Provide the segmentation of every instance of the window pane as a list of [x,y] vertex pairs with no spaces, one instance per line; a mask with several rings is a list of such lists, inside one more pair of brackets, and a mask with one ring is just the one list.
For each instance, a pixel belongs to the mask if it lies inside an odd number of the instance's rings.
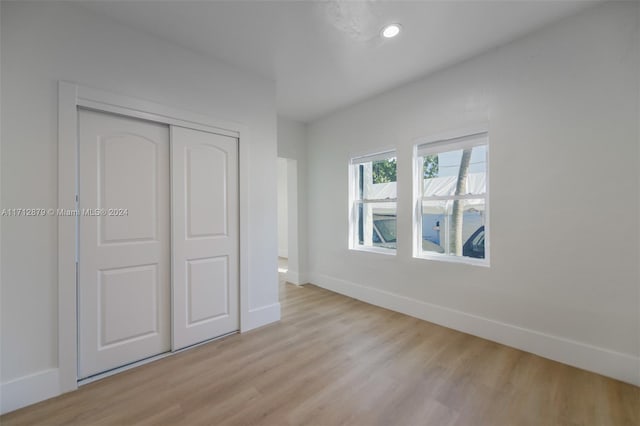
[[476,258],[485,258],[485,199],[479,199],[461,200],[423,201],[422,206],[422,251],[442,253],[457,256]]
[[388,159],[357,164],[356,182],[358,183],[357,199],[375,199],[379,200],[386,199],[396,199],[396,176],[397,167],[395,156]]
[[377,161],[372,162],[372,176],[374,184],[378,184],[392,182],[396,182],[396,158],[394,157],[388,159]]
[[445,230],[445,223],[444,219],[447,208],[448,201],[432,201],[428,202],[423,202],[422,211],[422,251],[429,252],[444,253],[444,235],[441,234],[441,230]]
[[[463,150],[448,151],[423,157],[423,179],[424,196],[447,196],[472,194],[477,195],[486,193],[486,144]],[[459,182],[459,176],[463,177]]]
[[384,202],[382,203],[365,203],[359,205],[358,217],[359,245],[366,247],[379,247],[391,249],[396,249],[397,242],[396,223],[396,202]]

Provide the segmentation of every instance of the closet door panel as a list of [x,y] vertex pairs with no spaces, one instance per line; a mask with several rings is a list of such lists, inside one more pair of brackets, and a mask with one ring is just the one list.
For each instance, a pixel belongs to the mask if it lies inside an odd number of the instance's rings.
[[237,330],[239,326],[239,286],[238,269],[239,265],[238,196],[238,140],[235,138],[174,126],[171,128],[172,160],[172,213],[173,257],[172,261],[173,293],[173,351]]
[[78,282],[79,312],[79,377],[83,378],[170,350],[170,266],[169,127],[164,125],[98,112],[79,110],[79,249]]

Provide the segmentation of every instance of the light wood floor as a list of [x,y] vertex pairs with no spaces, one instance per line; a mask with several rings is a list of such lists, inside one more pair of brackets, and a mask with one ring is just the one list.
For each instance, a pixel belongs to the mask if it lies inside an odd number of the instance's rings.
[[245,334],[232,336],[84,386],[79,390],[3,416],[0,420],[1,425],[33,424],[86,425],[167,424],[316,425],[640,425],[640,392],[639,388],[367,304],[312,286],[299,287],[281,283],[282,321]]

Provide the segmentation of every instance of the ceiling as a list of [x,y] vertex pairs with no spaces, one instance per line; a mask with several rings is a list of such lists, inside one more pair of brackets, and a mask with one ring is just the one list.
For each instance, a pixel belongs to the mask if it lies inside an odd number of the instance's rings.
[[[490,49],[592,5],[593,1],[528,1],[522,0],[500,1],[344,1],[174,1],[99,1],[83,2],[83,7],[166,40],[276,81],[278,113],[300,121],[309,122],[340,108],[354,103]],[[378,35],[384,24],[400,22],[404,31],[395,39],[383,39]]]

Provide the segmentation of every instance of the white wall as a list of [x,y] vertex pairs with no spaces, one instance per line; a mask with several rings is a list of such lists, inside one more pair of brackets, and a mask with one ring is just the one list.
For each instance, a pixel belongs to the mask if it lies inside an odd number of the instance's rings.
[[[275,84],[203,57],[181,48],[98,17],[78,6],[58,3],[2,2],[1,23],[2,154],[1,175],[2,208],[36,207],[41,208],[57,207],[57,80],[62,79],[207,115],[214,118],[242,123],[248,128],[250,148],[249,205],[242,205],[249,213],[249,296],[251,313],[247,319],[250,328],[279,319],[276,255],[277,251],[276,218],[276,137]],[[9,382],[12,389],[19,389],[25,377],[55,370],[57,366],[57,236],[56,217],[30,218],[2,217],[1,230],[2,335],[0,374],[5,401]]]
[[287,177],[287,159],[282,158],[278,158],[277,165],[277,204],[278,226],[278,257],[288,258],[288,205],[287,194],[288,190]]
[[[312,282],[371,302],[640,385],[639,220],[639,134],[638,3],[609,3],[586,11],[478,57],[336,113],[309,126],[309,265]],[[420,138],[485,122],[489,124],[491,173],[491,268],[416,259],[411,258],[411,161],[413,143]],[[398,248],[397,257],[347,250],[348,209],[347,166],[350,155],[371,152],[390,146],[398,147]]]
[[307,130],[305,124],[278,115],[278,157],[287,158],[288,182],[289,188],[288,193],[289,213],[288,218],[289,222],[288,249],[288,264],[287,281],[296,284],[303,284],[308,282],[307,265],[307,183],[308,169]]

